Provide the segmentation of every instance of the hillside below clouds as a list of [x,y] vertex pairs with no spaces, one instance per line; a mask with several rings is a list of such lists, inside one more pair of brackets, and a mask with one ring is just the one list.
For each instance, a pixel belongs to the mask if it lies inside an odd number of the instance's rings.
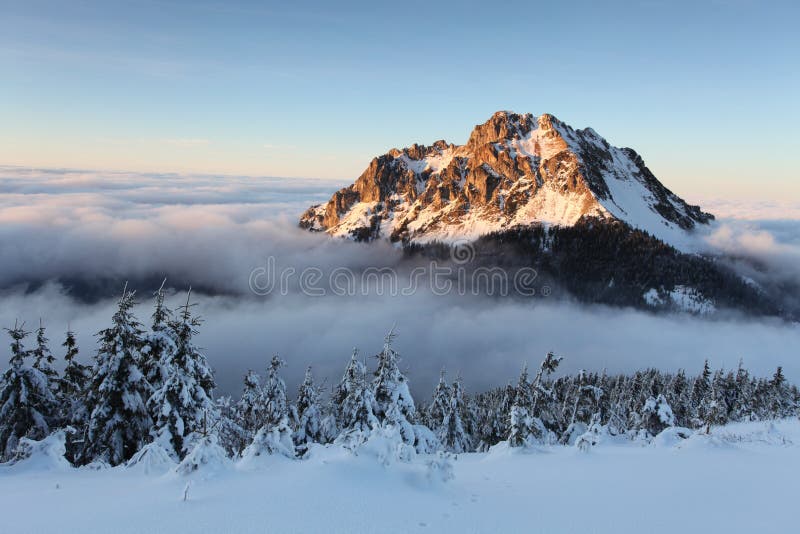
[[683,247],[686,232],[711,220],[713,216],[689,205],[661,184],[633,149],[613,147],[591,128],[576,130],[550,115],[533,116],[501,111],[473,130],[467,143],[459,146],[439,141],[430,146],[415,145],[402,149],[394,149],[374,159],[354,184],[335,193],[328,203],[310,208],[301,218],[301,226],[359,240],[382,238],[409,243],[474,239],[486,234],[535,223],[557,226],[573,226],[583,218],[619,220],[653,235],[674,246]]
[[531,266],[539,273],[538,283],[551,285],[571,297],[584,301],[659,310],[677,310],[706,314],[722,308],[734,308],[756,314],[785,315],[776,299],[714,258],[702,257],[694,252],[694,233],[707,227],[714,217],[675,195],[656,178],[633,148],[616,148],[590,128],[576,130],[549,114],[538,116],[501,111],[474,128],[466,144],[457,146],[440,140],[429,146],[415,144],[374,158],[353,184],[336,192],[328,202],[310,207],[300,218],[300,227],[355,241],[389,240],[416,254],[446,258],[449,245],[471,241],[476,250],[475,266],[490,265],[511,270]]

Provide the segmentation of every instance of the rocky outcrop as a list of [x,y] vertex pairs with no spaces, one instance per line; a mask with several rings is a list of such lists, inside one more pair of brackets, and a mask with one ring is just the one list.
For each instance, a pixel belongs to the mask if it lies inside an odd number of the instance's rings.
[[672,243],[699,224],[707,224],[713,217],[679,198],[658,181],[633,149],[613,147],[591,129],[575,130],[549,114],[538,116],[501,111],[474,128],[466,144],[459,147],[440,140],[429,146],[417,145],[391,151],[374,159],[353,184],[336,192],[327,204],[313,206],[302,215],[300,225],[305,228],[360,240],[383,238],[398,241],[419,243],[479,237],[490,232],[536,223],[568,227],[585,217],[620,220]]

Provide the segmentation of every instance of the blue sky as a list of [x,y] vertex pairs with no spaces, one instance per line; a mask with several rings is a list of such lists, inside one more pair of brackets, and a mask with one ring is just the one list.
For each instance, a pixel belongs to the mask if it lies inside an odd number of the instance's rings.
[[690,198],[708,196],[783,198],[800,193],[797,178],[800,114],[800,41],[796,27],[800,11],[792,2],[718,1],[431,3],[153,1],[123,2],[0,1],[0,164],[38,166],[313,177],[352,181],[373,156],[393,147],[442,139],[464,143],[473,125],[500,109],[553,114],[576,127],[591,126],[615,145],[633,146],[666,184]]

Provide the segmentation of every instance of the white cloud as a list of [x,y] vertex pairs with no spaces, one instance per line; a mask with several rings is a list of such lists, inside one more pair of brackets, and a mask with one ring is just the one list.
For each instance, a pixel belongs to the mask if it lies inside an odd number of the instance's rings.
[[[307,363],[315,366],[319,374],[336,381],[354,344],[368,355],[377,351],[384,331],[396,321],[401,334],[399,345],[417,393],[427,392],[443,363],[453,372],[461,370],[472,391],[514,380],[523,359],[533,364],[549,349],[565,356],[565,369],[585,368],[613,372],[649,366],[696,371],[706,356],[717,366],[733,367],[740,356],[756,371],[763,374],[782,363],[792,379],[800,380],[800,365],[793,354],[800,342],[797,325],[732,317],[703,320],[686,317],[655,316],[635,311],[571,305],[565,302],[438,297],[421,290],[411,297],[314,298],[297,295],[254,297],[247,282],[252,269],[274,254],[284,267],[394,265],[402,253],[388,246],[341,243],[297,229],[298,215],[311,203],[325,201],[341,184],[320,180],[125,173],[0,168],[0,326],[21,318],[34,325],[43,316],[54,340],[69,321],[80,334],[85,356],[94,351],[92,334],[107,323],[120,280],[138,280],[141,298],[150,300],[149,289],[167,275],[174,288],[193,286],[227,296],[197,295],[206,321],[199,339],[217,370],[222,389],[235,391],[246,368],[263,369],[269,355],[278,351],[291,363],[287,371],[290,384],[295,384]],[[706,239],[713,249],[750,254],[789,279],[798,272],[799,221],[741,221],[725,219]],[[81,303],[46,281],[55,278],[68,279],[72,295],[82,292],[104,297],[96,304]],[[11,287],[22,282],[39,289],[26,295]],[[150,313],[147,301],[138,312],[144,321]]]
[[714,198],[702,200],[699,203],[705,211],[709,211],[719,218],[724,219],[749,220],[800,220],[800,201],[792,200],[735,200]]

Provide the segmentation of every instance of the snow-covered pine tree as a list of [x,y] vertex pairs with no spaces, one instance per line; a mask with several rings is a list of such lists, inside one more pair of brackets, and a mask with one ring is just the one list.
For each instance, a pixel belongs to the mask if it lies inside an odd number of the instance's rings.
[[252,440],[253,434],[250,434],[243,429],[239,423],[236,402],[235,404],[230,396],[225,396],[216,398],[217,414],[217,420],[213,423],[214,432],[219,436],[219,443],[226,451],[229,456],[234,457],[238,457],[243,450]]
[[378,363],[373,383],[374,405],[374,413],[380,423],[395,426],[399,432],[403,442],[409,445],[414,445],[416,440],[413,424],[415,412],[414,402],[409,389],[407,379],[400,370],[398,365],[399,355],[391,345],[396,336],[392,328],[385,337],[383,350],[377,355]]
[[527,362],[523,366],[515,391],[514,400],[509,413],[509,435],[508,440],[510,446],[515,447],[524,446],[528,441],[531,432],[530,409],[532,408],[533,400],[530,384],[528,377],[528,371]]
[[684,370],[680,369],[674,376],[666,387],[665,396],[669,404],[673,409],[676,426],[686,426],[690,425],[688,408],[690,391],[687,378]]
[[285,383],[279,374],[280,368],[284,366],[285,362],[280,359],[278,355],[274,355],[267,369],[267,375],[262,394],[263,395],[265,410],[265,424],[272,427],[281,425],[284,421],[288,423],[288,404]]
[[57,405],[46,375],[26,363],[28,352],[24,349],[23,342],[28,333],[24,329],[24,325],[15,324],[14,329],[6,329],[12,338],[10,366],[0,378],[0,461],[6,461],[13,458],[21,438],[40,440],[44,438],[51,432],[51,422],[55,416]]
[[652,396],[648,398],[643,407],[641,415],[641,420],[639,428],[647,431],[650,435],[654,436],[658,434],[668,427],[675,425],[675,419],[671,408],[666,398],[663,394],[659,394],[656,398]]
[[334,388],[332,403],[339,428],[344,432],[355,431],[368,434],[379,422],[373,412],[374,400],[372,392],[367,383],[366,372],[366,367],[358,358],[358,350],[354,348],[352,356],[346,368],[340,383]]
[[538,407],[540,398],[548,398],[552,397],[552,392],[543,387],[543,380],[557,370],[558,366],[563,359],[562,357],[556,357],[552,351],[547,353],[545,358],[540,365],[540,367],[531,385],[533,392],[533,397],[531,411],[531,416],[539,417]]
[[752,407],[754,390],[752,381],[748,371],[744,367],[743,361],[740,359],[735,377],[736,399],[733,406],[732,417],[735,421],[749,421],[754,415]]
[[437,434],[442,427],[445,415],[448,411],[451,398],[450,386],[447,384],[445,370],[446,369],[442,368],[439,381],[434,391],[432,399],[430,404],[427,408],[425,415],[425,424]]
[[733,373],[725,373],[719,369],[714,375],[712,380],[711,397],[714,413],[706,417],[712,419],[711,424],[722,425],[729,423],[729,415],[732,411],[735,400],[735,379]]
[[56,396],[59,408],[59,419],[64,425],[73,427],[77,432],[66,435],[67,456],[73,464],[78,460],[83,437],[80,432],[85,428],[88,418],[88,412],[85,395],[91,378],[91,369],[77,361],[76,358],[79,352],[75,338],[75,334],[68,328],[63,346],[65,350],[65,366],[62,377],[59,381]]
[[530,418],[530,432],[536,439],[541,441],[545,439],[546,428],[545,421],[551,423],[555,420],[555,415],[552,411],[547,409],[547,401],[552,400],[553,396],[553,391],[545,386],[545,382],[551,374],[555,372],[563,358],[555,356],[552,351],[547,353],[544,359],[541,363],[536,375],[531,383],[532,397],[532,403],[529,414]]
[[602,424],[600,412],[596,412],[591,417],[586,432],[578,437],[575,442],[575,446],[580,450],[587,453],[593,447],[600,443],[604,435],[608,433],[607,427]]
[[255,434],[266,422],[264,401],[259,376],[255,371],[249,370],[244,377],[243,382],[243,391],[239,400],[236,405],[236,420],[238,424],[248,436],[248,442],[252,441]]
[[321,423],[320,435],[321,443],[325,444],[333,442],[339,435],[339,429],[336,416],[334,412],[334,408],[330,400],[323,411]]
[[302,447],[311,442],[320,443],[324,442],[322,431],[322,413],[319,401],[319,395],[316,389],[311,372],[311,367],[309,366],[306,371],[304,379],[299,388],[295,409],[296,417],[296,429],[294,433],[294,442],[298,447]]
[[450,394],[447,405],[442,424],[438,429],[437,437],[447,451],[458,454],[470,451],[473,447],[472,442],[472,437],[467,433],[463,423],[462,414],[468,409],[466,401],[464,397],[460,376],[457,376],[449,390]]
[[591,420],[592,415],[598,412],[597,408],[598,404],[604,393],[601,387],[596,386],[591,382],[596,381],[596,375],[588,375],[584,370],[580,370],[577,377],[573,381],[571,395],[573,396],[570,410],[569,423],[566,429],[561,436],[560,441],[565,444],[572,443],[574,439],[583,434],[587,428],[586,424]]
[[[462,424],[466,433],[470,437],[473,450],[479,442],[478,433],[479,420],[478,415],[478,408],[474,398],[464,392],[463,381],[461,390],[463,399],[462,407],[463,407],[460,413]],[[457,379],[461,380],[461,376],[459,372],[457,375]]]
[[85,425],[88,415],[84,394],[91,378],[91,368],[75,360],[79,352],[77,345],[74,332],[68,329],[66,333],[65,340],[62,345],[65,349],[64,359],[65,367],[59,383],[58,391],[56,396],[60,405],[61,417],[64,424],[73,426],[77,429],[81,429]]
[[710,429],[712,425],[724,425],[727,421],[727,408],[724,393],[720,387],[719,381],[712,381],[711,388],[702,405],[702,412],[704,416],[705,432],[710,434]]
[[[164,287],[166,279],[154,294],[155,298],[154,310],[151,319],[151,329],[143,335],[140,367],[151,389],[151,394],[160,389],[164,382],[166,371],[163,367],[163,363],[171,361],[176,350],[176,332],[172,324],[174,320],[172,312],[164,303],[165,297]],[[158,413],[151,413],[151,418],[155,421],[158,417]]]
[[770,407],[770,397],[771,389],[769,381],[768,381],[763,378],[756,378],[754,377],[751,382],[753,392],[753,402],[751,407],[751,411],[754,419],[764,419],[772,417]]
[[510,411],[513,404],[515,392],[514,386],[509,383],[504,387],[477,395],[475,401],[476,430],[474,437],[477,442],[476,449],[483,451],[509,437],[509,425]]
[[510,427],[509,423],[511,410],[515,402],[516,391],[516,387],[509,382],[503,390],[498,409],[495,413],[491,413],[492,426],[493,434],[497,442],[507,439],[510,433]]
[[243,457],[249,459],[265,454],[282,454],[289,457],[295,457],[296,453],[292,436],[292,432],[289,422],[289,411],[285,383],[279,375],[279,369],[285,364],[276,354],[272,359],[267,370],[267,377],[262,392],[262,399],[264,410],[264,423],[254,436],[253,441],[243,452]]
[[778,366],[769,383],[770,389],[768,404],[769,410],[773,417],[785,417],[791,414],[790,406],[791,402],[789,399],[788,390],[785,377],[781,366]]
[[213,373],[205,357],[192,341],[201,323],[201,319],[193,315],[191,309],[195,305],[190,303],[191,290],[188,292],[186,304],[180,307],[178,317],[169,324],[176,349],[162,351],[159,366],[162,373],[163,382],[153,393],[148,402],[149,412],[155,416],[152,432],[154,438],[180,459],[191,449],[191,443],[200,433],[204,435],[209,433],[209,422],[217,420],[216,407],[212,395],[215,384]]
[[625,433],[627,429],[627,418],[624,412],[624,405],[623,401],[626,385],[625,377],[617,376],[610,379],[606,387],[608,388],[609,394],[608,408],[605,414],[606,428],[609,434],[614,435],[619,435]]
[[47,378],[50,389],[55,394],[58,389],[58,374],[53,367],[55,359],[48,345],[49,340],[46,336],[46,330],[40,318],[39,327],[36,331],[36,347],[30,351],[33,361],[33,367],[43,373]]
[[620,398],[621,405],[621,410],[625,415],[625,428],[630,429],[635,429],[639,421],[639,412],[641,407],[644,403],[651,392],[645,388],[646,377],[642,371],[636,371],[631,377],[625,377],[625,382],[623,392]]
[[152,422],[146,407],[146,401],[150,388],[138,365],[142,343],[142,329],[131,311],[135,304],[134,292],[128,290],[125,286],[110,327],[99,332],[100,346],[95,357],[96,362],[88,396],[89,415],[82,460],[87,463],[97,459],[117,466],[129,459],[148,441]]
[[705,359],[703,370],[699,376],[695,378],[692,386],[691,399],[691,412],[694,426],[699,427],[705,422],[708,405],[710,401],[711,387],[711,372],[708,360]]

